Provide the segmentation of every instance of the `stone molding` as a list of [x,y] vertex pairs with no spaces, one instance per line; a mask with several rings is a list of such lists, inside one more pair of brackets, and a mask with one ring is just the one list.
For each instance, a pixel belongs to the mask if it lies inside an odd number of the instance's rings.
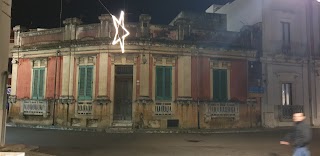
[[153,103],[153,101],[150,97],[146,96],[140,96],[137,100],[138,103],[141,104],[149,104]]
[[99,96],[93,101],[96,103],[101,105],[106,104],[112,103],[111,102],[111,101],[109,97],[107,96]]
[[8,101],[8,102],[12,104],[17,102],[17,96],[15,95],[10,95]]
[[63,104],[72,104],[76,102],[76,101],[73,96],[61,96],[60,98],[60,102]]
[[176,101],[174,101],[178,104],[183,105],[188,105],[193,103],[193,101],[192,97],[178,97]]

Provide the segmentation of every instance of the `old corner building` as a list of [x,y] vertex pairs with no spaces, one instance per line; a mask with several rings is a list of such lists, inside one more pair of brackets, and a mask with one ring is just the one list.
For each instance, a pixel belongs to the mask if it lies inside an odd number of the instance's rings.
[[319,86],[320,82],[320,36],[319,21],[320,3],[314,0],[281,0],[236,0],[225,5],[212,5],[203,13],[182,12],[176,16],[169,25],[158,25],[150,23],[151,19],[149,15],[141,15],[137,23],[125,23],[130,32],[125,44],[126,53],[121,53],[120,46],[111,44],[115,33],[111,16],[102,14],[99,18],[100,23],[83,25],[79,19],[71,18],[64,21],[64,28],[26,30],[20,26],[14,27],[15,37],[12,51],[12,77],[9,116],[10,121],[19,124],[49,125],[53,124],[70,127],[87,127],[105,129],[121,127],[146,129],[151,128],[160,129],[171,128],[233,128],[262,126],[269,127],[292,126],[292,114],[297,111],[304,112],[308,123],[315,126],[320,126]]
[[13,50],[12,82],[11,89],[9,117],[10,121],[19,124],[49,125],[53,124],[63,126],[100,128],[105,129],[117,127],[148,128],[156,128],[160,129],[173,127],[180,128],[229,128],[257,126],[261,124],[260,113],[260,94],[249,94],[248,88],[258,84],[252,83],[256,77],[247,71],[255,69],[256,52],[253,48],[250,39],[245,34],[226,31],[226,15],[218,14],[201,14],[182,12],[168,25],[155,25],[150,23],[151,17],[147,15],[141,15],[138,23],[127,23],[126,27],[131,32],[125,43],[125,53],[121,53],[119,45],[111,45],[112,40],[115,33],[111,16],[102,14],[99,18],[101,22],[97,24],[82,25],[80,20],[76,18],[71,18],[64,21],[65,28],[26,30],[20,26],[14,27],[15,37],[15,46]]

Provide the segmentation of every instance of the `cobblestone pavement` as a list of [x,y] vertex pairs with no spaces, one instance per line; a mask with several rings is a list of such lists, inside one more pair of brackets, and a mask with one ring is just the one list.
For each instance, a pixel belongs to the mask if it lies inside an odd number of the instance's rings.
[[[7,144],[26,144],[40,147],[39,152],[55,155],[64,156],[100,156],[104,155],[111,156],[190,156],[289,156],[292,149],[288,146],[279,145],[279,140],[288,130],[278,130],[262,132],[225,134],[145,134],[141,133],[125,134],[116,134],[85,132],[51,130],[20,128],[7,128]],[[310,148],[312,152],[312,156],[320,156],[320,148],[316,146],[320,144],[320,129],[314,129],[314,136],[312,144]]]

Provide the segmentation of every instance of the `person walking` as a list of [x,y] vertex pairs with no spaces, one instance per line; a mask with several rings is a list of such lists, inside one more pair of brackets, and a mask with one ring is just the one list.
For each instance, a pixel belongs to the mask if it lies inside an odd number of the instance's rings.
[[280,144],[285,145],[292,145],[294,148],[293,156],[310,156],[310,152],[307,146],[310,142],[312,137],[312,134],[310,126],[305,123],[304,121],[306,117],[305,117],[303,113],[294,113],[293,116],[293,120],[295,124],[292,130],[292,132],[287,134],[280,142]]

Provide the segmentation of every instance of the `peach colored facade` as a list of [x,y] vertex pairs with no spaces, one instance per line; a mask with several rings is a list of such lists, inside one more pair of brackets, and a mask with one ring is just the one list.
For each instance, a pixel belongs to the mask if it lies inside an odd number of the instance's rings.
[[[15,29],[17,34],[15,40],[20,40],[12,51],[14,59],[19,60],[13,66],[14,72],[12,82],[14,88],[10,97],[11,105],[9,116],[11,121],[20,124],[49,125],[53,124],[68,127],[86,127],[104,129],[124,127],[131,128],[151,128],[160,129],[173,127],[178,128],[229,128],[259,126],[260,114],[260,98],[248,95],[248,63],[255,60],[256,53],[252,48],[242,45],[240,33],[227,32],[222,26],[226,23],[218,23],[219,30],[211,29],[210,31],[202,26],[192,24],[179,17],[173,20],[174,25],[163,26],[150,24],[151,17],[147,15],[141,15],[138,23],[130,23],[126,25],[131,34],[126,41],[126,53],[122,54],[118,45],[114,46],[109,44],[114,34],[111,17],[107,15],[101,15],[99,24],[81,25],[81,21],[75,18],[65,19],[63,28],[24,32],[20,29]],[[221,87],[217,89],[220,84],[215,71],[220,71],[226,74],[221,76]],[[217,94],[226,96],[225,101],[216,101]],[[224,15],[213,14],[212,19],[220,18],[225,19]],[[206,15],[198,15],[201,19]],[[251,99],[254,105],[248,103]],[[38,69],[40,74],[36,75]]]

